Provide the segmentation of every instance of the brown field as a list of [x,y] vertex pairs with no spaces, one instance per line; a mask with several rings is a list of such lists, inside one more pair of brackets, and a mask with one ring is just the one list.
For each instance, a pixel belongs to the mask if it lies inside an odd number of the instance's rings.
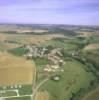
[[0,32],[14,31],[18,32],[16,33],[21,33],[28,32],[26,33],[31,32],[39,33],[48,32],[48,30],[46,29],[33,29],[30,27],[19,27],[15,25],[0,25]]
[[9,35],[7,39],[10,40],[14,41],[19,42],[22,44],[37,44],[45,42],[48,40],[52,39],[54,37],[50,36],[40,36],[36,35],[38,36],[34,35],[35,36],[31,35],[33,36],[27,35],[10,35],[10,37]]
[[32,84],[33,80],[33,76],[35,68],[35,64],[34,66],[33,62],[29,61],[24,60],[26,59],[15,57],[7,53],[1,53],[0,51],[0,86],[4,85],[8,85],[23,84]]
[[43,43],[56,37],[62,37],[62,35],[36,35],[32,37],[23,38],[26,40],[23,42],[29,43],[38,44]]
[[7,49],[11,49],[16,48],[22,46],[18,44],[8,43],[4,43],[4,45]]
[[47,92],[38,92],[36,96],[36,99],[34,100],[49,100],[49,96]]
[[90,36],[94,33],[90,32],[82,32],[83,35],[87,37],[88,36]]
[[2,41],[6,40],[6,35],[2,34],[0,34],[0,41]]
[[[2,41],[7,40],[19,42],[23,44],[30,44],[28,43],[37,44],[42,43],[52,39],[52,38],[59,37],[65,37],[62,35],[57,34],[49,35],[29,35],[19,34],[21,35],[17,34],[3,34],[1,33],[0,35],[3,37],[0,37],[0,40],[4,40]],[[15,43],[15,45],[16,45],[16,44]]]
[[22,33],[27,32],[28,35],[28,32],[41,33],[43,33],[44,31],[44,33],[49,31],[47,30],[38,30],[34,29],[36,30],[30,29],[24,29],[26,30],[22,29],[17,29],[16,32],[18,33]]
[[80,34],[79,35],[79,36],[88,37],[96,35],[99,35],[99,31],[93,32],[87,32],[75,31]]
[[90,50],[95,49],[99,49],[99,44],[97,43],[93,44],[91,44],[85,47],[84,50]]
[[79,36],[88,37],[94,34],[91,33],[93,32],[87,32],[75,31],[80,34],[79,35]]
[[95,31],[97,32],[94,32],[94,34],[99,36],[99,31]]
[[86,97],[82,100],[99,100],[99,87],[98,89],[91,93]]

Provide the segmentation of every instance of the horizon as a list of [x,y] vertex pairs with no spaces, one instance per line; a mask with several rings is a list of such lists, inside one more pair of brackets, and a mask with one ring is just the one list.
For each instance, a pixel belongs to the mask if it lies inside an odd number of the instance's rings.
[[99,27],[99,25],[86,25],[76,24],[78,25],[74,24],[56,24],[44,23],[0,23],[0,25],[58,25],[71,26],[80,26],[93,27]]
[[72,25],[95,26],[99,26],[99,19],[98,21],[99,15],[99,1],[97,0],[87,0],[89,1],[83,0],[62,0],[64,1],[58,0],[52,0],[54,1],[48,0],[14,0],[2,0],[4,1],[0,1],[0,13],[1,11],[0,19],[0,23],[4,23],[4,24],[8,23],[15,24],[53,24],[57,25],[61,24],[66,25]]

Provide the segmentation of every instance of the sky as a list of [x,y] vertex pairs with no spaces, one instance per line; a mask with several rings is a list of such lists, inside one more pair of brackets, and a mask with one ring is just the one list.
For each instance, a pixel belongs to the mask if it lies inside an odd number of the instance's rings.
[[30,24],[65,24],[82,25],[99,25],[99,0],[0,0],[0,23],[13,23]]

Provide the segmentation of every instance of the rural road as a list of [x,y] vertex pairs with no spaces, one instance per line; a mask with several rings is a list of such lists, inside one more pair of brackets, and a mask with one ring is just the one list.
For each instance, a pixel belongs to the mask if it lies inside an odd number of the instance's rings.
[[49,80],[48,78],[46,79],[45,79],[37,85],[35,89],[33,87],[33,91],[32,100],[35,100],[35,97],[38,90],[45,82]]
[[34,76],[32,89],[33,91],[33,93],[31,97],[31,100],[35,100],[35,97],[38,90],[45,82],[49,80],[49,78],[47,78],[42,81],[37,85],[36,84],[36,75],[37,73],[36,68],[36,63],[35,66],[34,75],[32,76]]
[[12,98],[22,97],[26,97],[31,96],[33,95],[22,95],[20,96],[12,96],[4,97],[0,97],[1,100],[3,99]]

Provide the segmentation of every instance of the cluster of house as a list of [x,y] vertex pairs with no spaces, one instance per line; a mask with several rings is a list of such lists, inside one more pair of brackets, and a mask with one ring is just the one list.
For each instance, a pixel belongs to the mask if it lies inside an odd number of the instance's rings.
[[[50,51],[48,54],[46,52],[48,49],[44,47],[40,47],[29,45],[26,46],[26,48],[30,51],[25,55],[27,58],[31,58],[30,59],[34,57],[34,58],[38,57],[42,58],[45,57],[53,63],[51,64],[47,64],[44,69],[44,71],[49,72],[54,72],[59,70],[61,66],[63,66],[65,63],[63,59],[62,58],[63,54],[62,56],[61,50],[62,49],[58,48],[51,50]],[[63,71],[62,69],[61,71]]]
[[51,65],[47,64],[44,69],[44,71],[50,72],[54,72],[58,71],[59,67],[59,65]]
[[44,69],[44,71],[51,72],[55,72],[61,69],[61,71],[65,71],[62,69],[61,68],[65,63],[62,59],[61,57],[63,56],[61,52],[61,49],[59,48],[58,48],[51,50],[52,51],[48,54],[47,58],[54,63],[51,65],[46,65]]
[[41,58],[45,56],[45,52],[48,50],[44,47],[42,48],[36,46],[28,45],[26,47],[27,50],[28,48],[29,52],[23,56],[27,56],[25,57],[32,59],[30,58],[36,57],[40,57]]
[[55,49],[51,50],[51,51],[48,55],[48,59],[50,60],[55,64],[59,64],[60,63],[64,64],[64,61],[60,58],[63,56],[61,52],[61,50],[62,49],[59,48]]
[[62,68],[60,71],[60,66],[58,65],[51,65],[47,64],[44,69],[45,72],[55,72],[59,71],[64,72],[64,70]]

